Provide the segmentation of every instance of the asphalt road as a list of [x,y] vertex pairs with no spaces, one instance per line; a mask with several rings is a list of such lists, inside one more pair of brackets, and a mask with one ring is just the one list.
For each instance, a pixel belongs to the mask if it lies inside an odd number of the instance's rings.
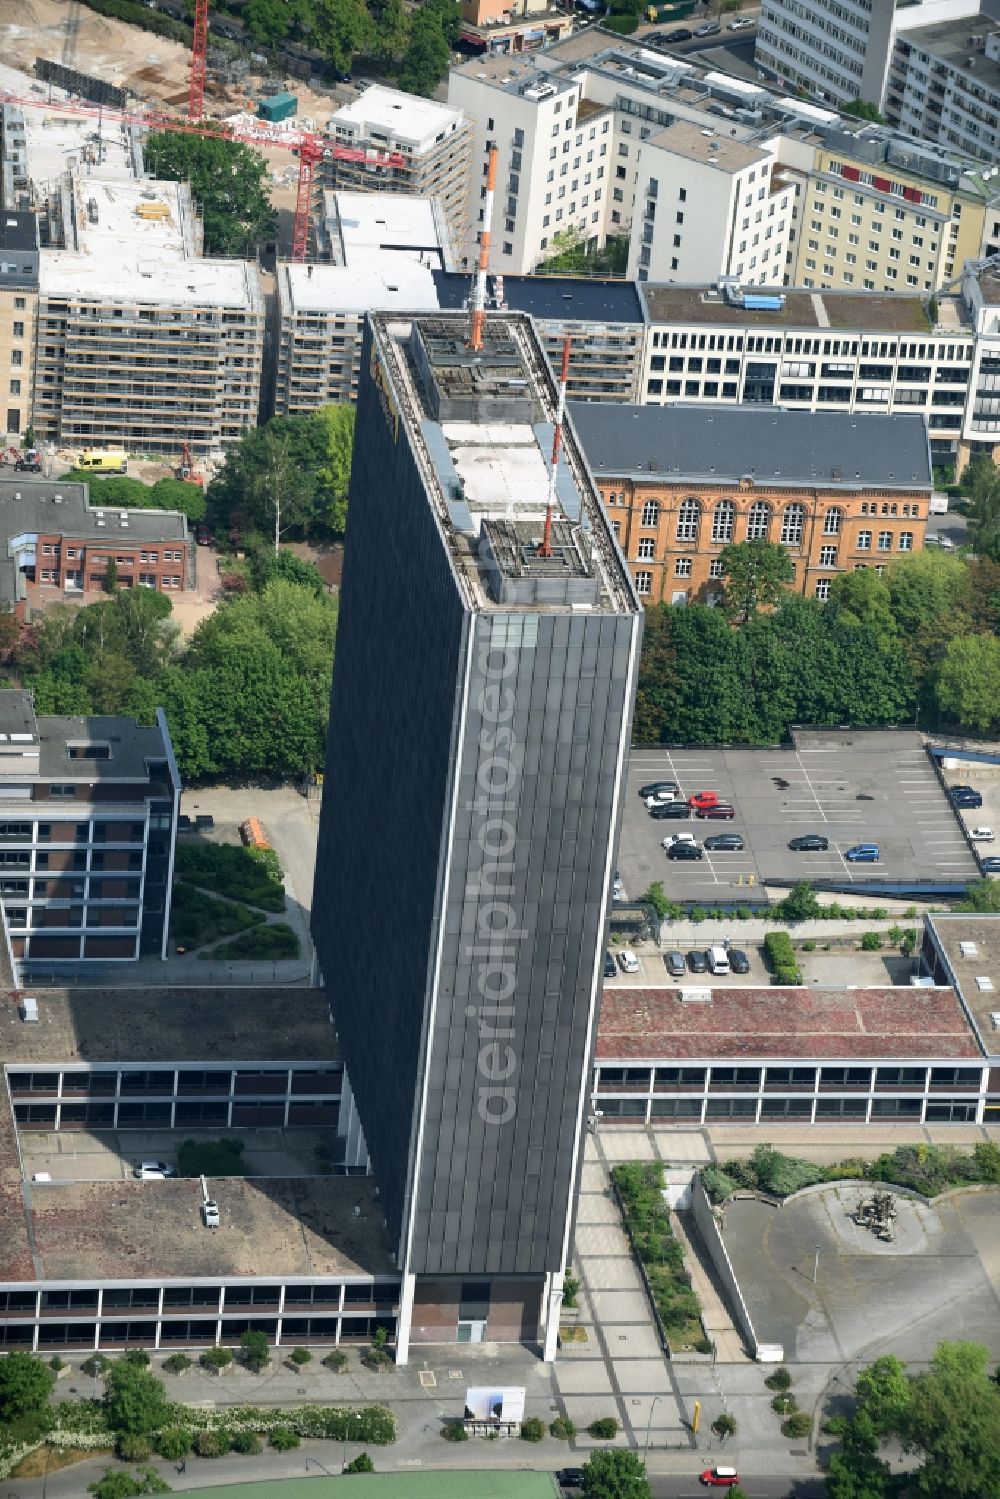
[[[791,1495],[798,1499],[820,1499],[824,1491],[823,1479],[818,1478],[807,1480],[792,1480],[784,1478],[741,1477],[741,1487],[749,1499],[790,1499]],[[671,1475],[656,1475],[649,1480],[654,1499],[702,1499],[711,1494],[725,1494],[726,1490],[701,1486],[697,1479]]]

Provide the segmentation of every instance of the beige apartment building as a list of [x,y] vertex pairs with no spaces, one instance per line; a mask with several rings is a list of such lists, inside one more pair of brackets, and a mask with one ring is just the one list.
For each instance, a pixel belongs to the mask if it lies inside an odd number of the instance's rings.
[[967,175],[941,157],[907,147],[878,128],[853,135],[846,131],[815,149],[813,163],[800,182],[798,225],[786,279],[790,285],[929,294],[960,278],[965,259],[978,257],[997,208],[991,208],[992,184],[989,178]]
[[255,262],[207,259],[198,254],[200,231],[187,185],[130,178],[100,179],[73,173],[63,200],[69,204],[63,249],[41,252],[35,369],[33,421],[38,436],[63,446],[116,445],[129,450],[178,453],[186,441],[196,453],[219,450],[257,422],[264,337],[264,303]]
[[38,244],[37,221],[32,213],[6,210],[0,217],[0,429],[5,447],[18,445],[31,423],[31,402],[35,321],[38,296]]

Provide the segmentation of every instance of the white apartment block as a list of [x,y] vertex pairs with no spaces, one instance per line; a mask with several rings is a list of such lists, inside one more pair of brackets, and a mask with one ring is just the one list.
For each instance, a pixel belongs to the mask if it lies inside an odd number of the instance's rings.
[[905,133],[954,148],[993,165],[1000,157],[1000,30],[996,19],[985,15],[905,30],[896,36],[885,93],[883,109],[888,122]]
[[[754,306],[753,291],[721,287],[646,284],[639,289],[648,317],[641,401],[645,403],[767,404],[802,410],[924,414],[935,464],[962,463],[990,434],[971,431],[969,419],[973,370],[979,367],[976,332],[963,296],[940,297],[933,317],[915,297],[792,289],[766,297],[767,307]],[[994,327],[996,366],[1000,373],[1000,285],[989,284],[983,297],[996,296],[993,307],[984,307],[983,321]],[[994,374],[987,358],[984,383]]]
[[880,107],[884,99],[891,58],[898,36],[918,28],[956,22],[959,32],[982,10],[992,10],[997,0],[923,0],[897,7],[896,0],[763,0],[757,31],[755,57],[757,66],[822,100],[845,105],[857,97]]
[[[317,167],[316,188],[399,194],[437,199],[449,227],[454,255],[463,255],[469,233],[467,216],[472,139],[470,126],[458,108],[374,84],[337,111],[328,122],[328,132],[337,144],[366,152],[365,158],[357,161],[331,158]],[[402,159],[392,165],[378,159],[391,154]]]
[[977,271],[968,266],[962,285],[962,297],[970,317],[975,336],[975,348],[963,429],[963,439],[972,451],[985,451],[1000,457],[1000,272],[993,266]]
[[774,153],[735,140],[711,127],[701,127],[685,121],[676,123],[638,146],[638,181],[630,247],[629,276],[635,279],[692,281],[709,277],[734,276],[747,283],[781,285],[785,272],[794,188],[774,177]]
[[540,73],[533,58],[494,57],[475,61],[449,74],[449,103],[473,121],[474,141],[468,208],[470,264],[475,260],[484,211],[488,149],[492,142],[498,146],[498,173],[494,201],[490,268],[502,274],[527,274],[556,249],[555,237],[569,229],[600,246],[608,231],[614,114],[609,106],[595,106],[584,99],[580,81]]

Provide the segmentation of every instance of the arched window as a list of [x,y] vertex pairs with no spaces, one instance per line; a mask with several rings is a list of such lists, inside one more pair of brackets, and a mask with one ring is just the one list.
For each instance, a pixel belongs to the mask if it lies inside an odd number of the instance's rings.
[[677,541],[697,541],[701,509],[699,501],[695,498],[689,497],[681,503],[678,513],[676,536]]
[[783,512],[780,539],[783,544],[790,545],[797,545],[802,543],[805,514],[804,506],[798,502],[787,505]]
[[840,534],[843,517],[843,511],[838,508],[833,508],[826,511],[824,518],[823,534],[829,536],[835,536]]
[[771,521],[771,508],[765,501],[755,501],[748,512],[746,540],[759,540],[768,538]]
[[660,507],[658,502],[654,500],[649,500],[644,503],[642,512],[641,525],[644,527],[656,527],[659,521]]
[[735,515],[735,506],[733,500],[723,499],[718,502],[715,508],[713,516],[712,539],[713,543],[728,543],[732,541],[734,531]]

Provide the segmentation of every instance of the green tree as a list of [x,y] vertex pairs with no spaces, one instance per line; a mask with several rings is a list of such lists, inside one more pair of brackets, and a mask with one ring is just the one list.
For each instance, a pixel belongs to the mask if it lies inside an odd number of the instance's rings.
[[170,1407],[165,1395],[163,1383],[145,1368],[121,1358],[111,1366],[104,1395],[104,1404],[108,1422],[114,1432],[125,1435],[150,1435],[169,1423]]
[[821,906],[811,884],[806,881],[800,881],[793,886],[789,893],[779,904],[777,910],[782,919],[793,922],[812,919],[821,913]]
[[1000,634],[1000,563],[987,556],[978,556],[967,561],[965,576],[965,585],[962,598],[962,608],[975,632],[987,634]]
[[367,1452],[362,1452],[343,1467],[343,1474],[370,1473],[375,1473],[375,1465]]
[[944,552],[927,550],[895,559],[884,576],[890,593],[894,618],[914,670],[919,675],[929,672],[944,653],[948,640],[966,631],[961,606],[966,584],[965,564],[961,558]]
[[118,573],[116,559],[113,555],[108,555],[105,572],[102,583],[103,591],[110,595],[114,595],[117,591],[119,586],[118,579]]
[[123,1469],[107,1470],[102,1478],[88,1485],[88,1492],[94,1494],[97,1499],[136,1499],[136,1496],[167,1493],[171,1491],[170,1486],[151,1466],[129,1472]]
[[930,1369],[911,1380],[910,1400],[899,1432],[907,1446],[925,1457],[916,1479],[915,1492],[929,1499],[939,1499],[942,1495],[967,1496],[972,1499],[1000,1493],[1000,1391],[987,1372],[988,1348],[967,1341],[940,1344],[933,1355]]
[[249,1329],[241,1335],[240,1342],[243,1360],[247,1367],[253,1371],[258,1372],[267,1367],[270,1357],[270,1346],[266,1333],[256,1329]]
[[884,123],[884,118],[876,105],[868,101],[856,98],[842,107],[842,113],[848,114],[873,123]]
[[652,905],[658,917],[663,920],[666,916],[670,908],[670,903],[665,893],[662,882],[656,881],[650,884],[639,899]]
[[773,606],[794,578],[794,567],[784,547],[761,539],[727,545],[720,554],[721,568],[724,581],[724,594],[727,611],[738,622],[745,625],[759,609]]
[[247,430],[239,444],[229,450],[224,467],[209,487],[208,500],[211,519],[244,539],[254,533],[274,544],[277,508],[279,535],[326,537],[343,533],[354,421],[352,408],[329,406],[308,415],[273,418],[262,427]]
[[910,1397],[910,1387],[905,1364],[895,1356],[887,1355],[878,1358],[858,1375],[855,1390],[858,1407],[868,1418],[880,1438],[885,1439],[900,1430],[908,1409]]
[[406,49],[410,33],[410,25],[402,0],[383,0],[375,16],[376,54],[386,62],[393,62],[402,56]]
[[289,35],[292,23],[292,14],[287,0],[249,0],[241,15],[252,41],[258,46],[275,46]]
[[203,520],[207,509],[205,493],[203,486],[174,478],[165,478],[157,481],[148,491],[150,506],[161,510],[178,511],[186,516],[189,521],[196,522]]
[[970,911],[982,914],[1000,913],[1000,879],[990,878],[983,878],[971,881],[967,888],[965,899],[957,906],[958,910]]
[[891,596],[886,582],[871,568],[863,568],[856,571],[840,574],[831,583],[829,602],[830,611],[843,626],[868,629],[879,641],[886,643],[896,641],[899,631],[892,609]]
[[600,1449],[593,1453],[583,1468],[582,1493],[585,1499],[651,1499],[651,1491],[644,1465],[633,1451],[625,1449]]
[[211,255],[245,255],[254,245],[274,234],[275,216],[267,191],[268,167],[264,157],[241,142],[170,132],[152,132],[146,142],[145,159],[153,177],[188,182],[203,219],[205,251]]
[[829,1499],[889,1499],[894,1491],[889,1463],[878,1455],[879,1435],[871,1418],[860,1412],[848,1424],[844,1435],[842,1449],[831,1456],[826,1477],[826,1492]]
[[374,43],[375,31],[371,16],[363,0],[315,0],[312,30],[312,42],[322,51],[337,70],[349,69],[356,54],[370,50]]
[[409,41],[401,61],[397,82],[403,91],[431,98],[438,84],[447,72],[450,62],[450,44],[438,18],[423,5],[414,15],[411,22]]
[[963,727],[985,733],[990,731],[1000,719],[1000,639],[991,635],[972,635],[957,637],[949,642],[937,672],[935,692],[938,706],[945,717]]
[[311,529],[312,534],[343,536],[346,528],[348,491],[352,465],[356,407],[346,404],[326,404],[315,413],[325,444],[325,458],[318,470],[319,489],[317,495],[316,512]]
[[16,1349],[0,1359],[0,1418],[7,1421],[38,1414],[45,1409],[56,1380],[55,1374],[38,1357]]
[[1000,470],[989,455],[978,455],[970,464],[965,477],[968,488],[968,497],[966,509],[970,541],[976,553],[1000,562]]

